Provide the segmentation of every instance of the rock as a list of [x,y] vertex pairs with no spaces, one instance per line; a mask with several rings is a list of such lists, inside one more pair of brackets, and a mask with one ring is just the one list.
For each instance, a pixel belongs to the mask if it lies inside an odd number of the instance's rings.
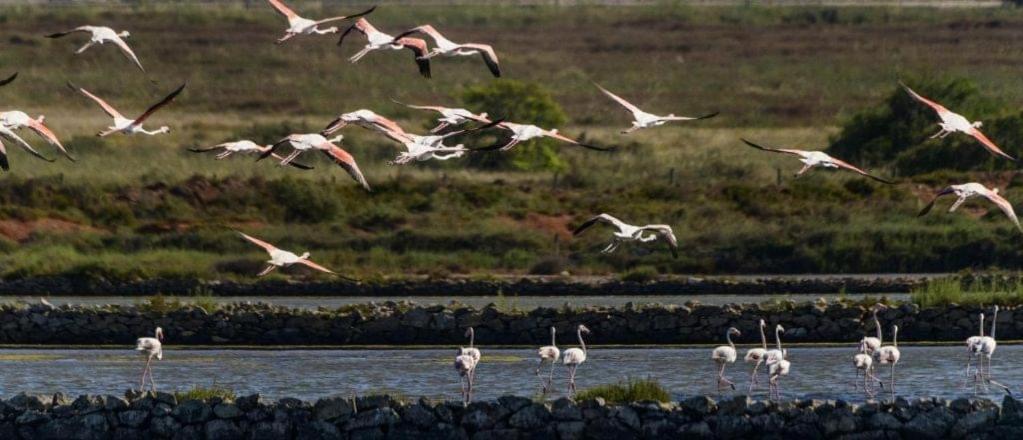
[[351,399],[338,396],[323,398],[317,401],[313,410],[316,419],[328,421],[347,421],[353,414],[353,409],[351,405]]
[[402,414],[402,418],[403,422],[410,423],[420,429],[425,429],[434,425],[438,421],[432,410],[426,403],[422,401],[416,404],[410,405],[404,408]]
[[741,415],[734,416],[724,415],[717,416],[717,424],[715,432],[718,438],[727,439],[737,439],[742,438],[752,431],[752,425],[746,417]]
[[186,425],[191,424],[203,423],[210,418],[212,411],[209,406],[204,402],[196,400],[188,400],[178,405],[174,410],[172,414],[179,422]]
[[867,419],[867,427],[874,430],[882,430],[893,431],[901,429],[902,423],[899,419],[889,413],[882,412],[874,414]]
[[935,439],[944,438],[956,419],[949,409],[945,408],[938,408],[927,412],[922,412],[918,414],[911,420],[903,425],[902,430],[903,434],[914,438]]
[[985,409],[959,416],[955,423],[947,435],[952,438],[965,438],[967,435],[984,431],[984,427],[993,425],[998,416],[997,410],[993,409]]
[[176,421],[173,417],[167,416],[155,417],[150,421],[150,428],[154,434],[159,435],[157,436],[168,438],[172,436],[180,429],[182,425]]
[[499,398],[498,403],[502,406],[508,409],[513,412],[515,412],[533,403],[530,399],[522,397],[506,395]]
[[699,416],[705,416],[718,409],[714,400],[706,396],[694,396],[682,402],[682,408],[687,412]]
[[22,392],[12,397],[5,402],[5,404],[20,412],[28,410],[44,411],[50,403],[46,397],[38,395],[30,395]]
[[243,437],[243,433],[232,421],[216,419],[208,422],[205,426],[205,438],[208,440],[241,440]]
[[570,399],[562,397],[556,400],[552,403],[551,410],[551,415],[555,420],[564,421],[582,420],[582,413],[577,405]]
[[240,417],[244,415],[244,414],[236,404],[232,403],[220,403],[213,407],[213,412],[216,417],[222,419],[232,419]]
[[132,428],[138,428],[144,425],[148,418],[149,412],[142,410],[127,410],[119,413],[118,418],[120,425]]
[[520,429],[531,430],[535,429],[545,424],[549,416],[547,409],[543,405],[535,404],[531,404],[515,412],[507,422],[512,426]]
[[25,411],[14,420],[17,425],[28,425],[32,426],[41,424],[50,421],[50,416],[40,411],[30,409]]
[[297,431],[297,438],[312,440],[333,440],[342,438],[340,431],[332,424],[322,420],[314,420],[299,427]]
[[579,421],[569,421],[565,422],[561,422],[557,423],[556,428],[560,439],[566,440],[581,439],[586,426],[585,422]]
[[[400,420],[400,416],[392,409],[388,407],[384,408],[377,408],[367,411],[361,411],[352,419],[348,421],[345,427],[346,432],[366,428],[374,428],[382,426],[397,424]],[[369,435],[367,432],[360,435]]]
[[679,428],[678,433],[682,438],[705,439],[710,439],[715,437],[708,423],[704,421],[696,422],[684,425]]

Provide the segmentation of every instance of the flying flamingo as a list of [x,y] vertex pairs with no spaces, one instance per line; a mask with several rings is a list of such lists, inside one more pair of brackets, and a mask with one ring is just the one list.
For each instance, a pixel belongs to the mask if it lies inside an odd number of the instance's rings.
[[473,384],[473,380],[472,376],[475,365],[471,356],[463,352],[464,349],[460,349],[454,360],[454,368],[459,373],[462,397],[464,404],[468,404],[471,400]]
[[[535,373],[540,381],[542,388],[542,393],[545,395],[551,388],[553,377],[554,368],[560,356],[560,351],[557,347],[555,341],[556,330],[553,326],[550,328],[551,340],[551,345],[547,346],[543,346],[539,348],[538,353],[540,359]],[[546,381],[541,378],[540,371],[545,363],[550,363],[551,366],[550,373]]]
[[761,364],[765,361],[765,357],[768,349],[766,336],[763,329],[767,326],[765,322],[762,318],[759,322],[759,330],[761,337],[762,347],[749,348],[743,360],[747,363],[753,363],[754,365],[752,372],[747,394],[751,394],[757,382],[757,374]]
[[434,41],[436,46],[427,54],[422,57],[425,59],[429,59],[439,55],[451,57],[480,55],[494,77],[500,77],[501,75],[498,58],[496,53],[490,45],[474,43],[454,43],[446,38],[431,25],[427,24],[416,27],[399,35],[395,39],[397,40],[415,33],[423,33],[429,35]]
[[[237,141],[225,142],[213,146],[201,148],[189,148],[189,151],[197,153],[203,153],[215,151],[220,151],[216,156],[216,160],[222,160],[236,153],[243,154],[255,153],[260,154],[264,153],[270,149],[272,145],[261,146],[250,140],[241,140]],[[291,161],[287,164],[299,169],[308,170],[313,169],[313,167]],[[274,159],[282,160],[285,158],[273,152],[271,155]]]
[[162,341],[164,337],[162,328],[156,327],[154,337],[142,337],[137,339],[136,350],[147,358],[145,366],[142,373],[140,391],[144,390],[146,374],[148,374],[152,388],[152,391],[156,392],[156,385],[152,375],[151,364],[154,357],[159,360],[162,360]]
[[289,27],[285,30],[285,35],[276,41],[276,44],[281,44],[297,35],[311,35],[315,34],[320,35],[338,33],[339,29],[336,26],[320,30],[319,25],[342,20],[364,16],[374,11],[375,6],[365,11],[353,15],[343,16],[339,16],[318,20],[313,20],[301,17],[280,0],[268,0],[269,4],[288,21]]
[[920,95],[901,82],[900,85],[915,99],[925,104],[934,110],[938,115],[941,120],[938,124],[941,128],[941,130],[929,138],[943,138],[952,133],[961,132],[971,136],[983,144],[986,149],[993,154],[1003,157],[1012,161],[1018,161],[1003,151],[992,141],[983,134],[979,129],[983,124],[981,121],[971,122],[963,116],[949,110],[943,106]]
[[956,185],[951,185],[938,192],[926,206],[919,212],[918,217],[927,214],[933,207],[938,198],[950,194],[954,194],[958,198],[949,209],[949,212],[953,212],[969,198],[978,195],[986,198],[1000,208],[1009,218],[1022,233],[1023,231],[1019,219],[1015,213],[1011,203],[999,194],[998,188],[990,189],[979,183],[973,182],[969,183]]
[[352,30],[356,30],[366,36],[368,41],[366,46],[350,58],[350,62],[355,63],[371,51],[387,49],[394,50],[410,49],[413,53],[421,75],[427,78],[431,78],[430,64],[428,56],[428,45],[423,39],[406,37],[400,38],[395,38],[378,30],[364,18],[360,18],[342,34],[338,42],[339,47],[344,39]]
[[726,366],[736,361],[737,355],[734,343],[731,338],[732,335],[741,336],[741,331],[731,326],[726,332],[726,338],[728,345],[715,347],[710,358],[719,366],[717,377],[717,390],[720,392],[724,385],[731,387],[734,391],[735,387],[734,382],[726,378],[724,374]]
[[[44,123],[45,117],[41,115],[34,119],[29,116],[24,112],[16,110],[0,112],[0,133],[18,143],[36,156],[51,162],[54,161],[44,157],[34,150],[23,140],[17,136],[12,131],[28,128],[50,144],[56,147],[66,157],[73,162],[76,161],[74,157],[70,155],[53,131]],[[5,156],[3,160],[6,161],[6,151],[0,151]]]
[[985,317],[984,313],[979,313],[979,335],[970,336],[966,340],[966,344],[968,353],[968,357],[965,372],[965,376],[969,379],[971,365],[975,357],[978,358],[979,363],[980,352],[979,347],[981,342],[984,337],[984,323]]
[[470,343],[468,348],[461,348],[461,354],[468,355],[472,358],[473,362],[472,370],[470,373],[470,378],[474,384],[475,382],[475,369],[478,364],[481,357],[481,353],[479,349],[474,347],[474,327],[469,327],[465,335],[465,336],[470,338]]
[[271,244],[248,235],[241,232],[238,232],[243,238],[263,248],[270,256],[270,260],[267,260],[268,265],[264,270],[257,274],[257,278],[263,276],[280,267],[290,266],[294,264],[301,264],[313,269],[323,272],[340,276],[341,278],[350,279],[339,274],[309,260],[310,252],[305,252],[300,256],[291,252],[280,249]]
[[17,78],[18,74],[17,72],[16,72],[9,77],[0,81],[0,86],[4,86],[11,83],[12,82]]
[[439,106],[412,105],[402,103],[396,100],[392,99],[393,102],[413,109],[434,111],[441,114],[441,117],[437,119],[439,124],[430,130],[430,133],[436,133],[450,126],[456,126],[470,121],[474,121],[482,123],[490,123],[487,112],[476,114],[464,108],[451,108]]
[[127,58],[129,58],[143,73],[145,71],[138,58],[124,40],[130,36],[129,31],[123,31],[119,33],[108,27],[102,26],[93,26],[85,25],[66,31],[46,35],[47,38],[60,38],[75,33],[88,33],[91,35],[89,41],[74,53],[80,54],[94,45],[107,43],[109,42],[115,44]]
[[[54,162],[55,160],[44,156],[37,151],[13,131],[0,124],[0,138],[6,138],[16,143],[37,158],[50,162]],[[9,162],[6,149],[1,139],[0,142],[0,170],[9,171]]]
[[489,128],[501,122],[495,121],[482,126],[450,132],[442,135],[421,136],[404,132],[386,132],[388,137],[404,145],[407,151],[401,152],[395,160],[387,163],[391,165],[402,165],[417,161],[426,161],[434,159],[443,161],[463,156],[469,150],[462,144],[450,147],[443,144],[444,140],[451,137]]
[[590,330],[585,326],[581,324],[577,327],[577,335],[581,348],[571,348],[566,350],[563,357],[563,363],[569,371],[569,392],[571,396],[576,394],[575,376],[577,368],[586,360],[587,354],[585,343],[582,337],[584,333],[589,334]]
[[753,143],[745,139],[741,141],[754,148],[764,151],[783,153],[798,156],[804,165],[796,174],[797,178],[816,166],[827,168],[840,168],[854,172],[877,181],[888,184],[894,184],[894,182],[878,177],[872,175],[863,170],[852,165],[844,161],[834,158],[827,154],[821,151],[810,151],[794,149],[781,149],[764,147]]
[[622,131],[622,134],[628,134],[640,129],[660,126],[668,122],[677,121],[686,121],[707,119],[718,115],[718,111],[713,113],[697,117],[690,117],[676,116],[672,114],[661,116],[646,112],[622,98],[616,95],[597,84],[595,84],[603,93],[620,104],[632,113],[634,120],[631,128]]
[[332,159],[340,166],[367,191],[371,189],[353,156],[335,144],[344,138],[340,135],[331,139],[327,139],[322,134],[312,133],[310,134],[292,134],[277,142],[272,147],[261,154],[257,161],[264,159],[286,144],[292,147],[293,151],[280,162],[281,166],[289,164],[303,152],[311,150],[319,150]]
[[367,129],[387,134],[388,132],[405,133],[404,129],[394,121],[367,109],[358,110],[342,114],[330,122],[322,132],[325,135],[329,135],[351,124],[357,125]]
[[128,135],[138,134],[153,135],[168,133],[170,129],[167,125],[153,131],[149,131],[143,128],[143,123],[154,113],[171,102],[182,92],[186,85],[184,83],[160,101],[150,107],[143,113],[133,120],[125,117],[109,104],[105,101],[83,88],[80,88],[69,82],[68,86],[96,102],[113,120],[113,125],[108,127],[105,131],[98,133],[97,136],[104,137],[119,132]]
[[874,354],[878,359],[880,364],[884,365],[886,364],[890,365],[891,370],[890,379],[890,390],[892,399],[895,400],[895,366],[899,361],[901,354],[897,346],[897,338],[898,326],[893,324],[892,328],[893,334],[892,345],[883,346]]
[[512,148],[519,143],[534,139],[546,137],[554,139],[574,145],[598,151],[610,151],[616,148],[612,147],[603,148],[585,144],[560,134],[557,129],[546,130],[535,125],[506,122],[502,122],[499,126],[508,130],[512,133],[507,143],[478,148],[474,150],[497,150],[506,151]]
[[618,230],[612,233],[612,242],[600,252],[607,254],[614,252],[623,242],[629,241],[650,242],[661,238],[668,244],[673,256],[677,259],[678,253],[678,243],[672,229],[669,225],[657,224],[638,226],[628,224],[606,213],[602,213],[589,219],[574,230],[572,235],[577,236],[591,226],[599,222],[609,224]]

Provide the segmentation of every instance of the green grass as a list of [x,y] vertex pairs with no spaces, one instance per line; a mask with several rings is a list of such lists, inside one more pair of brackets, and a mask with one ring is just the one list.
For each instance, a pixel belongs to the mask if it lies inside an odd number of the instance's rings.
[[1023,281],[1018,280],[1010,282],[993,279],[988,281],[976,280],[967,282],[957,278],[948,278],[929,281],[926,285],[913,291],[911,295],[911,301],[923,307],[945,306],[950,304],[969,305],[986,305],[1015,306],[1023,304]]
[[579,392],[575,398],[577,402],[601,397],[608,403],[628,403],[640,401],[650,401],[667,402],[671,400],[671,395],[660,383],[652,379],[629,379],[628,381],[594,387]]
[[190,400],[199,400],[206,401],[212,398],[219,398],[228,401],[233,401],[236,396],[234,391],[228,388],[219,386],[215,384],[209,387],[195,385],[191,388],[187,390],[173,392],[178,402]]

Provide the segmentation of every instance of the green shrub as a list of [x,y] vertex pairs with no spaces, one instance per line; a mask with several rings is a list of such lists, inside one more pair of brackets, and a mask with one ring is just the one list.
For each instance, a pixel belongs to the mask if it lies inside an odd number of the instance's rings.
[[141,311],[163,315],[171,312],[180,309],[182,305],[180,301],[175,297],[165,297],[162,293],[154,296],[147,298],[138,305],[138,307]]
[[929,280],[924,286],[915,288],[911,293],[911,301],[922,307],[928,307],[945,306],[953,304],[966,305],[990,305],[1011,306],[1023,304],[1023,281],[1018,280],[1012,283],[994,280],[986,282],[982,280],[974,280],[964,287],[964,281],[958,278],[944,278],[946,279]]
[[285,208],[284,216],[286,220],[304,223],[314,223],[332,220],[337,214],[340,208],[337,191],[330,185],[326,185],[322,182],[316,182],[287,177],[270,183],[269,190],[279,204]]
[[[560,106],[539,83],[501,79],[489,84],[467,88],[462,97],[463,103],[474,111],[487,113],[491,119],[502,118],[510,122],[536,125],[546,129],[558,128],[567,122],[567,116]],[[539,139],[518,144],[512,151],[488,154],[478,154],[470,156],[470,164],[481,168],[492,169],[545,170],[564,170],[567,164],[557,155],[558,142],[550,139]],[[487,136],[481,137],[489,144],[506,141],[507,137],[507,130],[495,130],[496,138]]]
[[174,394],[178,402],[183,402],[189,400],[194,400],[207,401],[212,398],[219,398],[226,401],[233,401],[236,396],[235,392],[231,389],[214,384],[209,387],[204,387],[196,385],[185,391],[176,391]]
[[576,396],[576,401],[582,401],[601,397],[608,403],[629,403],[641,401],[650,401],[667,402],[671,400],[671,395],[660,383],[653,379],[631,380],[614,384],[602,385],[581,391]]
[[659,274],[658,270],[654,267],[646,265],[642,265],[628,271],[621,276],[622,281],[631,282],[643,283],[656,280]]

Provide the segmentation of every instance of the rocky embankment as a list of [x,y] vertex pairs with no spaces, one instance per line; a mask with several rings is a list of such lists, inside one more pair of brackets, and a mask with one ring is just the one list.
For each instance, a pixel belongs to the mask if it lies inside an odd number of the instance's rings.
[[719,402],[700,396],[673,403],[645,402],[611,405],[598,398],[577,403],[565,398],[549,403],[539,403],[527,398],[508,396],[464,406],[460,403],[427,401],[406,402],[383,396],[356,398],[324,398],[313,403],[287,398],[271,402],[256,395],[225,401],[220,399],[179,401],[169,393],[146,394],[139,396],[81,396],[73,400],[61,395],[45,397],[20,394],[0,402],[0,439],[137,439],[141,438],[230,440],[237,439],[574,439],[585,438],[622,440],[635,438],[780,439],[996,439],[1023,438],[1023,403],[1007,396],[1000,407],[990,400],[898,399],[891,403],[870,402],[862,404],[817,400],[773,402],[748,400],[745,396]]
[[[848,343],[875,331],[868,308],[857,304],[821,301],[813,303],[782,302],[770,305],[736,305],[714,306],[697,304],[632,307],[539,308],[531,311],[509,311],[497,307],[419,306],[409,302],[358,305],[329,310],[294,309],[264,304],[232,304],[213,311],[190,305],[160,311],[151,306],[100,306],[0,305],[0,344],[132,344],[138,336],[151,335],[155,327],[163,327],[167,344],[308,345],[424,345],[464,343],[465,328],[475,327],[477,344],[534,345],[548,341],[551,325],[567,335],[574,332],[576,324],[584,324],[592,330],[588,340],[591,344],[720,343],[728,327],[735,326],[744,333],[738,343],[758,343],[757,321],[764,318],[771,327],[780,323],[786,328],[785,339],[789,342],[833,342]],[[913,304],[902,304],[879,314],[886,328],[899,324],[899,342],[926,341],[960,341],[976,333],[978,307],[956,306],[921,309]],[[1018,308],[1004,307],[998,315],[998,337],[1004,339],[1023,339],[1023,320],[1014,319]]]
[[256,296],[265,295],[288,296],[330,295],[341,296],[386,296],[391,297],[440,295],[451,296],[493,295],[499,292],[511,296],[558,296],[614,294],[619,295],[742,294],[835,293],[842,291],[853,293],[904,293],[927,280],[925,275],[909,275],[894,277],[850,276],[829,276],[701,277],[669,276],[643,282],[625,281],[612,277],[530,276],[497,276],[486,279],[459,277],[436,279],[423,277],[404,280],[351,283],[344,281],[288,281],[270,280],[247,283],[220,281],[161,279],[134,281],[101,280],[71,277],[50,277],[0,281],[0,295],[113,295],[117,296],[188,295],[198,291],[220,296]]

